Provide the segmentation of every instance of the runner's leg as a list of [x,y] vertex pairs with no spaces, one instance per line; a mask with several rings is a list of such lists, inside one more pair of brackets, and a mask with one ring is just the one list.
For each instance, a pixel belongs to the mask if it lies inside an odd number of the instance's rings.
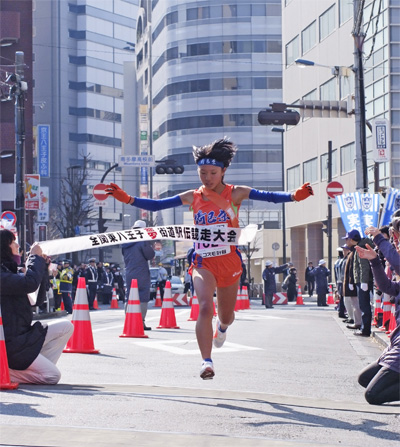
[[193,269],[192,277],[195,291],[199,304],[199,313],[196,325],[196,336],[200,351],[203,359],[211,358],[213,334],[212,321],[214,311],[213,304],[213,295],[216,288],[216,280],[213,274],[209,270],[203,269]]
[[217,301],[218,317],[220,324],[222,330],[226,330],[233,322],[235,318],[235,314],[234,310],[236,302],[239,280],[239,278],[235,283],[227,287],[221,287],[217,289]]

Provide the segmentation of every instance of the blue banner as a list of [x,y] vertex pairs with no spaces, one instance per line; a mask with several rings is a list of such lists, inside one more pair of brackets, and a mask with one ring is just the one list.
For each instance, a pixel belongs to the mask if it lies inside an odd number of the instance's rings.
[[46,178],[50,177],[50,125],[37,125],[37,151],[38,169],[38,173],[42,178]]
[[380,195],[378,194],[364,193],[366,194],[360,194],[361,204],[361,223],[364,235],[366,228],[371,226],[378,227],[378,222],[380,203]]
[[382,226],[389,225],[391,221],[392,215],[397,209],[400,209],[400,190],[392,188],[386,194],[385,202],[384,204],[379,225]]
[[362,214],[360,195],[357,191],[354,193],[348,193],[340,195],[335,197],[341,216],[343,224],[347,233],[353,229],[357,229],[361,234],[365,234],[363,232],[362,217],[361,212]]
[[356,228],[364,238],[365,236],[365,229],[370,226],[378,227],[378,221],[380,202],[380,198],[379,194],[368,194],[370,193],[361,194],[357,192],[336,196],[336,200],[342,220],[344,226],[347,232],[348,232]]

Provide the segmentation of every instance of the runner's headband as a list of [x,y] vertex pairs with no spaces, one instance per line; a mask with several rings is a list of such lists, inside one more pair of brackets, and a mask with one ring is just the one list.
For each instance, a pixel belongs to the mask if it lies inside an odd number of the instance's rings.
[[207,165],[211,165],[223,168],[225,167],[223,162],[220,162],[214,159],[208,158],[203,158],[196,164],[199,166]]

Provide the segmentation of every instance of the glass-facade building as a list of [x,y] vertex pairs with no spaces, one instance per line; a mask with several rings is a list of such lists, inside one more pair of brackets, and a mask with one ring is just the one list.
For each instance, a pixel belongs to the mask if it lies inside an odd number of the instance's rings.
[[[156,159],[173,158],[186,168],[182,175],[156,175],[152,178],[153,195],[160,197],[168,196],[200,186],[192,155],[192,145],[201,146],[226,136],[236,143],[239,149],[226,177],[227,183],[244,184],[266,190],[282,190],[281,162],[282,154],[280,134],[271,133],[271,128],[262,126],[257,121],[258,112],[273,102],[280,102],[282,94],[281,0],[256,1],[231,0],[193,1],[172,0],[151,2],[151,60],[152,83],[149,87],[147,73],[150,58],[146,56],[146,32],[138,32],[137,59],[139,88],[147,99],[151,95],[152,109],[152,150]],[[280,206],[258,202],[257,208],[268,211],[253,216],[257,222],[280,219]],[[177,208],[173,216],[168,217],[168,222],[181,221],[179,214],[183,211]],[[253,213],[248,213],[250,221]]]

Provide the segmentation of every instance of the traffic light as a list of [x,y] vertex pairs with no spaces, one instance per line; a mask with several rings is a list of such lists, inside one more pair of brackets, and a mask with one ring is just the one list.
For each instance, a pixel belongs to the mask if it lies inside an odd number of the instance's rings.
[[327,234],[328,234],[328,220],[322,220],[321,222],[323,226],[322,231]]
[[262,125],[284,125],[282,124],[291,125],[296,125],[300,120],[300,114],[296,111],[292,110],[288,110],[276,111],[271,108],[266,108],[268,109],[258,112],[258,122]]
[[184,166],[182,165],[177,164],[176,160],[172,159],[166,159],[168,160],[160,161],[156,161],[156,163],[161,163],[157,165],[155,170],[157,174],[182,174],[184,171]]
[[105,233],[107,231],[108,227],[105,226],[107,219],[99,218],[98,221],[98,229],[99,233]]

